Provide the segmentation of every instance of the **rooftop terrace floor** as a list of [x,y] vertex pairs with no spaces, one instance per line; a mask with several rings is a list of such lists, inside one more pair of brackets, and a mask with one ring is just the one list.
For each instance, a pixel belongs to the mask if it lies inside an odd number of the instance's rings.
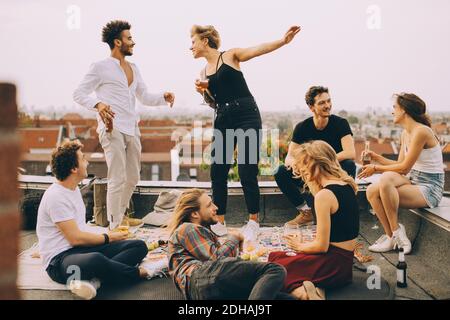
[[[408,288],[396,288],[396,265],[399,253],[395,252],[380,254],[367,251],[368,246],[374,242],[382,233],[382,228],[376,217],[369,213],[368,209],[361,201],[359,242],[363,244],[363,253],[372,256],[373,260],[365,264],[364,267],[375,266],[380,267],[381,275],[390,285],[394,289],[395,299],[400,300],[410,299],[417,300],[450,299],[450,270],[449,266],[450,258],[450,233],[447,220],[436,220],[434,215],[430,216],[426,213],[416,214],[406,210],[401,210],[399,219],[405,226],[409,237],[413,244],[413,250],[410,255],[406,256],[408,280]],[[275,186],[273,182],[260,183],[261,193],[261,227],[281,226],[296,215],[295,210]],[[141,217],[152,209],[159,192],[172,188],[181,188],[192,187],[192,183],[176,183],[170,186],[165,183],[142,183],[140,189],[133,196],[137,217]],[[227,225],[231,227],[239,227],[246,219],[247,215],[242,205],[244,201],[241,186],[235,183],[230,186]],[[71,300],[77,298],[67,291],[25,290],[21,290],[22,299],[30,299]],[[20,241],[21,251],[29,248],[37,241],[36,232],[32,231],[21,231]],[[51,182],[47,177],[41,183],[36,184],[36,180],[22,181],[25,191],[32,189],[42,193]],[[209,183],[197,183],[199,187],[208,189]],[[358,195],[359,201],[366,199],[364,193]],[[370,297],[361,297],[361,299],[370,299]],[[446,201],[450,201],[447,196]]]
[[[395,294],[394,299],[399,300],[433,300],[433,290],[429,290],[418,283],[417,274],[408,274],[408,288],[396,288],[396,277],[395,258],[396,254],[394,253],[388,255],[384,254],[370,253],[373,257],[373,261],[365,264],[363,266],[375,265],[380,268],[382,276],[390,285],[394,290]],[[30,290],[20,290],[21,298],[27,300],[77,300],[78,298],[73,295],[68,291]],[[20,240],[21,244],[21,250],[24,250],[32,246],[37,240],[36,233],[33,231],[22,231]],[[364,247],[365,248],[369,245],[364,235],[359,235],[359,242],[363,243]],[[265,224],[262,226],[275,226],[272,224]],[[370,299],[370,297],[361,297],[361,299]],[[364,251],[364,253],[368,253],[366,249]],[[407,263],[409,259],[409,256],[407,256]]]

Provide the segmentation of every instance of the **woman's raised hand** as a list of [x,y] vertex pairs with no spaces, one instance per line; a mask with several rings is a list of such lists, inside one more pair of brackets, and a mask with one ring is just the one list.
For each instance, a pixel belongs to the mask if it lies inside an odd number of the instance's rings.
[[296,35],[300,32],[301,28],[300,26],[292,26],[286,33],[283,38],[284,43],[287,44],[291,42]]

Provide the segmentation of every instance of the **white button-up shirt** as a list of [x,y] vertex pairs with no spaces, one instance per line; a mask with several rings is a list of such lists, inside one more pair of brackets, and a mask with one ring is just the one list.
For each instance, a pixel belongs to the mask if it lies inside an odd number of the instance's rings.
[[[94,107],[100,102],[110,106],[112,110],[115,114],[113,122],[114,128],[125,134],[132,136],[136,134],[140,135],[138,126],[139,118],[135,103],[136,97],[143,105],[156,106],[166,104],[163,93],[155,94],[149,93],[146,86],[136,65],[130,62],[133,73],[133,82],[128,87],[128,81],[125,73],[121,66],[119,60],[110,56],[108,58],[92,64],[89,70],[73,94],[73,98],[77,103],[90,110],[96,110]],[[100,132],[105,126],[99,114],[97,114],[98,126],[97,132]],[[89,96],[95,91],[96,97]]]

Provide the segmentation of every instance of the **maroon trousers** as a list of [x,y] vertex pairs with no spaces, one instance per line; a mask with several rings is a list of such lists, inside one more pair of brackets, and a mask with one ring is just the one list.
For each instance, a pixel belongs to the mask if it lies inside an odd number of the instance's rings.
[[271,252],[267,261],[277,263],[285,267],[287,271],[287,275],[285,279],[284,291],[289,292],[301,286],[304,281],[310,281],[320,288],[334,288],[347,285],[352,282],[353,251],[349,251],[330,245],[328,252],[321,254],[307,254],[299,253],[295,256],[287,256],[285,251]]

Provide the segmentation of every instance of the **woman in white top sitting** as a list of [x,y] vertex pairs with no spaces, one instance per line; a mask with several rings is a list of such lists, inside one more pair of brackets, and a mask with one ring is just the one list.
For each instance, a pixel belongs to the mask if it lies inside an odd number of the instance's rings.
[[398,207],[407,209],[430,207],[437,207],[443,196],[444,180],[443,160],[442,151],[438,140],[431,128],[431,121],[426,112],[426,106],[424,101],[414,94],[403,93],[394,95],[395,101],[393,113],[395,124],[401,125],[404,129],[401,136],[401,147],[399,156],[397,161],[390,160],[369,150],[370,158],[377,163],[363,166],[359,178],[367,177],[377,172],[382,174],[379,182],[369,186],[366,193],[368,199],[383,227],[385,232],[369,249],[374,252],[385,252],[401,247],[407,255],[411,250],[411,241],[407,238],[404,226],[398,223]]

